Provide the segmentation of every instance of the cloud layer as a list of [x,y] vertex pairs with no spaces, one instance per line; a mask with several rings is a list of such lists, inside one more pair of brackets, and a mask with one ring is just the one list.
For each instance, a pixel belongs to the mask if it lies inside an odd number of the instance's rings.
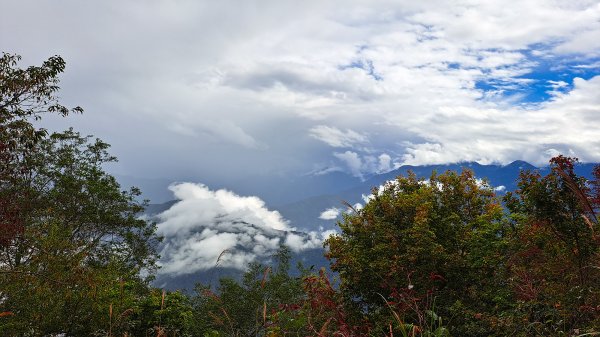
[[162,245],[160,265],[160,274],[173,276],[192,273],[217,266],[245,269],[249,262],[270,257],[283,243],[295,252],[322,247],[323,240],[333,232],[316,233],[318,232],[303,233],[295,231],[278,212],[268,210],[263,201],[256,197],[243,197],[226,190],[213,191],[201,184],[181,183],[170,187],[178,201],[169,209],[158,215],[158,233],[165,238]]
[[[600,3],[594,1],[525,0],[521,1],[303,1],[230,2],[185,0],[176,2],[106,1],[89,4],[73,0],[50,2],[25,0],[3,4],[0,20],[0,39],[6,51],[23,54],[25,64],[37,63],[55,53],[65,57],[69,65],[62,84],[64,102],[86,107],[87,113],[70,121],[86,132],[100,135],[113,145],[121,160],[120,173],[180,179],[199,178],[221,187],[234,176],[241,180],[258,175],[288,175],[306,173],[317,167],[343,169],[360,178],[369,173],[386,171],[402,164],[426,164],[468,161],[508,163],[516,158],[543,165],[554,152],[573,154],[585,161],[600,161],[600,94],[600,43]],[[64,121],[55,121],[56,128],[64,126]]]

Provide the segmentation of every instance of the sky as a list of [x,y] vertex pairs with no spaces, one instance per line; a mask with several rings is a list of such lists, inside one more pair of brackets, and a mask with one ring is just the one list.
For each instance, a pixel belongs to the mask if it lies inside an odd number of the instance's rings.
[[[210,242],[221,244],[241,233],[233,222],[252,220],[267,230],[293,231],[287,223],[251,197],[236,195],[236,187],[250,181],[284,181],[288,177],[345,172],[359,179],[407,164],[418,165],[476,161],[482,164],[506,164],[519,159],[541,166],[559,152],[589,162],[600,162],[600,1],[573,0],[463,1],[246,0],[167,0],[93,1],[69,0],[0,0],[0,50],[23,56],[21,66],[39,64],[52,55],[61,55],[68,64],[61,80],[60,100],[66,105],[84,107],[84,114],[66,118],[46,117],[42,123],[52,130],[72,126],[86,134],[94,134],[109,143],[120,162],[110,171],[120,175],[194,183],[172,186],[177,208],[161,221],[184,231],[190,224],[173,220],[190,211],[185,205],[203,200],[201,209],[213,209],[223,198],[246,205],[232,218],[228,235]],[[189,242],[175,232],[171,237],[179,248],[165,255],[175,257],[190,251]],[[198,218],[190,235],[209,233],[214,223]],[[196,192],[176,195],[183,186]],[[322,218],[332,218],[337,210],[328,210]],[[243,253],[230,263],[241,264]],[[221,247],[213,249],[210,262]],[[165,234],[170,229],[159,224]]]
[[121,161],[115,172],[149,178],[200,178],[210,183],[261,175],[281,176],[340,170],[359,176],[386,171],[403,164],[421,165],[466,161],[503,164],[519,159],[540,165],[557,152],[579,156],[583,161],[600,161],[600,10],[600,1],[560,1],[538,0],[502,1],[205,1],[197,0],[149,1],[0,0],[0,46],[3,51],[23,55],[22,66],[38,64],[51,55],[60,54],[68,64],[61,83],[61,100],[66,104],[83,106],[85,114],[64,119],[46,118],[48,124],[62,129],[70,125],[108,141]]

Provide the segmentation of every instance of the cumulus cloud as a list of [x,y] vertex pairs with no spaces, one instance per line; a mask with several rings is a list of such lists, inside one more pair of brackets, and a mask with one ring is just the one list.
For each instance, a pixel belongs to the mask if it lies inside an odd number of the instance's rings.
[[256,197],[244,197],[223,189],[214,191],[202,184],[180,183],[170,187],[178,201],[170,208],[157,216],[158,222],[158,233],[165,238],[161,248],[160,273],[167,275],[187,274],[220,266],[244,269],[249,262],[271,256],[283,243],[296,252],[321,247],[324,239],[332,233],[328,232],[314,232],[304,233],[296,231],[278,212],[267,209],[263,201]]
[[[483,164],[498,163],[507,163],[516,158],[544,165],[553,153],[573,153],[587,161],[599,160],[600,141],[597,139],[594,125],[600,122],[598,118],[600,111],[600,96],[591,92],[600,90],[600,75],[587,80],[576,78],[572,81],[573,90],[564,93],[556,92],[553,100],[540,104],[534,109],[527,107],[498,107],[483,109],[468,107],[444,107],[427,117],[429,128],[419,129],[418,134],[431,141],[420,143],[405,143],[406,149],[402,159],[404,163],[414,165],[448,163],[459,157],[466,161],[477,161]],[[452,119],[465,122],[452,123]]]
[[363,162],[359,155],[355,152],[351,151],[347,151],[342,153],[335,152],[334,156],[346,164],[352,174],[359,177],[362,177],[363,169]]
[[382,153],[378,158],[379,159],[377,171],[379,173],[387,172],[393,169],[394,169],[391,156],[386,153]]
[[340,209],[333,207],[325,210],[319,215],[319,219],[327,220],[331,220],[335,219],[339,216],[340,212]]
[[379,173],[384,173],[397,168],[398,164],[392,162],[391,156],[386,153],[383,153],[377,157],[372,155],[367,152],[366,154],[353,151],[346,151],[342,153],[338,152],[334,152],[334,156],[344,164],[350,172],[353,175],[362,179],[366,174]]

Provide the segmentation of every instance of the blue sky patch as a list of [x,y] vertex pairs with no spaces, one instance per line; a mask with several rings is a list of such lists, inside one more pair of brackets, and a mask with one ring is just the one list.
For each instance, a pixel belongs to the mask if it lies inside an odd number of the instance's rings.
[[553,56],[549,57],[537,56],[531,49],[524,52],[528,61],[536,64],[529,73],[515,77],[513,81],[489,79],[477,81],[475,87],[478,89],[488,93],[493,92],[501,92],[503,97],[519,97],[520,103],[539,103],[552,99],[554,93],[558,91],[561,92],[571,91],[574,78],[578,77],[587,80],[595,76],[600,75],[600,58],[582,59],[576,56],[567,56],[561,57]]
[[338,67],[341,70],[343,70],[351,68],[355,68],[364,70],[367,74],[376,80],[379,81],[383,80],[383,77],[375,71],[375,68],[372,60],[356,60],[346,65],[342,65]]

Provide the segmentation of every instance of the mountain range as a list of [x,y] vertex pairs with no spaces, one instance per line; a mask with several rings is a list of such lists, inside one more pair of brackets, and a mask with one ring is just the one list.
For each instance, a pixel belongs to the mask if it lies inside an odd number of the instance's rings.
[[[507,165],[484,165],[474,162],[439,165],[415,166],[407,165],[386,173],[374,176],[349,188],[341,189],[327,193],[306,198],[288,203],[275,205],[271,208],[279,211],[293,226],[305,230],[316,230],[320,227],[327,229],[333,229],[338,218],[328,220],[318,218],[325,209],[346,209],[345,202],[353,205],[357,203],[364,203],[363,196],[369,195],[372,189],[384,184],[400,175],[407,175],[410,170],[420,177],[427,178],[434,172],[441,173],[451,170],[459,172],[464,169],[472,170],[476,177],[487,180],[490,185],[495,188],[497,194],[502,195],[508,191],[514,191],[517,187],[517,179],[521,170],[537,170],[543,174],[549,171],[549,167],[536,167],[524,161],[515,161]],[[576,166],[576,173],[591,179],[593,167],[597,164],[589,163],[581,163]]]
[[[322,232],[336,229],[336,222],[340,220],[342,213],[347,210],[347,204],[365,203],[364,199],[372,190],[400,175],[407,175],[410,170],[420,177],[427,178],[434,172],[441,173],[451,170],[458,171],[465,169],[472,170],[477,178],[484,179],[501,195],[517,188],[517,179],[521,170],[538,170],[543,174],[548,172],[548,167],[539,168],[523,161],[515,161],[507,165],[484,165],[473,162],[441,165],[413,166],[403,166],[395,170],[382,174],[374,175],[362,181],[341,172],[312,176],[308,175],[289,180],[287,184],[281,183],[276,186],[276,190],[268,196],[259,195],[266,203],[268,209],[278,211],[297,235],[306,235],[310,232]],[[216,267],[202,272],[178,276],[160,275],[157,280],[157,284],[173,289],[192,288],[195,282],[199,282],[215,284],[219,277],[228,276],[238,277],[241,272],[233,268]],[[327,262],[323,257],[323,250],[319,248],[311,248],[302,251],[294,256],[294,262],[301,261],[306,265],[326,266]],[[147,215],[152,217],[169,209],[179,201],[172,200],[167,202],[150,204],[146,210]],[[591,179],[593,169],[596,164],[582,163],[576,166],[576,173]],[[283,242],[286,232],[282,232],[279,236]],[[281,198],[276,197],[283,194]]]

